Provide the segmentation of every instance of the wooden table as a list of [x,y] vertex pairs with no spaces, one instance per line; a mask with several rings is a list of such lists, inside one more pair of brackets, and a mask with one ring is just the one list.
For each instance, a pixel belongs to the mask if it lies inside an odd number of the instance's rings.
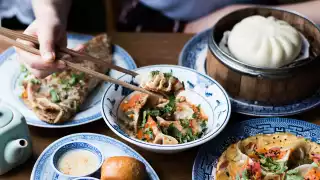
[[[33,127],[29,126],[30,131],[33,143],[33,156],[28,162],[21,166],[0,177],[0,180],[14,180],[29,179],[33,166],[37,158],[48,145],[54,141],[64,136],[75,133],[83,132],[87,132],[103,134],[113,137],[131,146],[143,156],[151,165],[155,170],[161,179],[168,180],[187,180],[192,178],[192,170],[193,162],[196,156],[198,148],[194,148],[190,150],[180,153],[171,155],[155,154],[157,153],[148,152],[124,141],[115,135],[102,120],[100,120],[95,122],[77,127],[61,129],[49,129]],[[138,66],[143,66],[155,64],[177,64],[179,54],[187,40],[191,38],[191,35],[179,34],[131,33],[117,33],[112,35],[113,43],[114,43],[119,45],[129,52],[129,53],[135,60]],[[316,113],[320,110],[320,108],[316,108],[306,113],[292,117],[294,118],[307,120],[320,125],[320,112]],[[233,113],[230,121],[239,121],[239,119],[248,119],[249,117]],[[2,52],[10,46],[1,41],[0,42],[0,52]]]

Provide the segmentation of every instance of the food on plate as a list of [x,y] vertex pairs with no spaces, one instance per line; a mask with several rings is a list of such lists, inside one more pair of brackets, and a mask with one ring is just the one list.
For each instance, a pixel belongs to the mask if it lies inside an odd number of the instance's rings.
[[89,174],[93,172],[98,168],[99,164],[99,160],[97,156],[91,152],[87,150],[79,149],[75,149],[69,151],[62,155],[58,162],[58,170],[64,174],[74,176],[81,176]]
[[172,75],[172,73],[163,73],[159,71],[152,71],[145,77],[139,77],[140,86],[151,91],[164,94],[169,99],[163,98],[156,98],[140,92],[134,92],[121,102],[118,114],[121,122],[124,126],[124,128],[131,136],[150,143],[159,144],[176,144],[190,142],[202,137],[207,128],[208,117],[204,112],[200,105],[196,105],[186,99],[187,98],[178,94],[184,89],[184,84],[177,78]]
[[320,180],[320,145],[310,141],[302,137],[298,137],[288,133],[276,133],[274,134],[263,134],[250,137],[247,138],[229,146],[223,153],[219,159],[217,166],[216,173],[217,180],[243,180],[247,179],[254,180],[267,180],[272,179],[294,180],[313,179]]
[[[69,120],[78,112],[80,107],[84,102],[89,93],[99,84],[100,80],[84,73],[69,69],[62,72],[55,73],[43,79],[36,79],[31,73],[25,72],[25,76],[22,82],[23,90],[21,97],[25,103],[37,116],[41,120],[53,124],[61,123]],[[95,57],[110,63],[112,59],[111,54],[109,41],[107,35],[100,35],[89,41],[85,46],[85,52]],[[79,64],[87,68],[102,73],[106,73],[107,69],[98,65],[91,61],[80,61]],[[22,67],[22,71],[26,71],[26,69]]]
[[273,17],[265,17],[256,15],[245,18],[241,21],[235,25],[229,34],[227,41],[227,45],[230,53],[238,60],[250,65],[265,68],[278,68],[289,64],[295,60],[300,53],[302,49],[302,44],[303,40],[301,34],[293,27],[285,21],[279,20]]
[[115,156],[113,157],[107,158],[104,162],[102,166],[101,173],[101,180],[143,180],[145,179],[147,175],[145,165],[140,161],[134,158],[126,156]]

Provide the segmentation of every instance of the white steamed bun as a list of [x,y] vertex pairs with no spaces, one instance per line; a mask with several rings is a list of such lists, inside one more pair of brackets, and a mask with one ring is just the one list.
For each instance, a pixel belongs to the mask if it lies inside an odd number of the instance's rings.
[[246,18],[241,21],[234,26],[229,36],[227,44],[230,51],[233,56],[237,59],[247,64],[259,67],[266,68],[278,68],[287,64],[292,63],[299,54],[301,50],[302,46],[302,40],[301,36],[298,31],[286,22],[270,17],[266,18],[262,16],[255,15]]

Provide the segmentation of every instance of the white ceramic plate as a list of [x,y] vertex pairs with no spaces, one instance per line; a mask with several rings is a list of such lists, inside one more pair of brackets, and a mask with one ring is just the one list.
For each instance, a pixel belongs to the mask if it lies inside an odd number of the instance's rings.
[[[11,48],[6,51],[0,56],[0,80],[2,88],[0,88],[0,98],[14,107],[20,111],[24,116],[28,124],[34,126],[50,128],[60,128],[76,126],[94,121],[102,118],[100,111],[100,103],[101,97],[106,89],[110,84],[106,82],[97,87],[89,96],[85,103],[81,108],[81,111],[74,116],[71,120],[62,124],[53,125],[42,121],[38,119],[34,113],[29,109],[28,109],[19,96],[21,93],[21,86],[20,84],[22,77],[20,70],[20,66],[16,59],[16,54],[13,48]],[[113,55],[113,63],[119,66],[123,67],[127,69],[135,69],[136,65],[134,61],[130,55],[123,49],[115,44]],[[84,43],[92,38],[92,36],[73,34],[68,34],[68,48],[72,48],[79,44],[83,44]],[[112,70],[108,73],[110,77],[117,78],[124,74],[123,73]]]
[[[185,150],[197,146],[206,142],[218,135],[228,122],[231,111],[231,107],[229,99],[225,91],[218,83],[208,76],[201,74],[191,69],[179,66],[167,65],[155,65],[153,66],[148,66],[136,69],[135,71],[139,74],[147,74],[152,71],[158,70],[162,72],[170,72],[180,80],[184,82],[186,90],[197,94],[195,97],[201,96],[201,99],[193,98],[192,103],[204,105],[207,106],[203,108],[209,117],[208,122],[208,129],[203,137],[197,140],[191,142],[175,145],[165,145],[153,144],[142,141],[135,138],[131,137],[122,130],[118,124],[118,117],[117,113],[120,102],[133,91],[118,85],[111,85],[106,91],[102,100],[102,114],[105,121],[112,131],[122,138],[129,142],[148,150],[163,153],[171,153]],[[134,79],[128,75],[124,75],[119,78],[120,80],[134,84]],[[207,102],[201,102],[201,100],[205,101]]]
[[[84,141],[94,145],[99,148],[102,152],[105,158],[113,156],[128,156],[133,157],[139,160],[145,164],[148,175],[148,180],[160,180],[156,173],[147,161],[143,157],[130,147],[119,141],[107,136],[89,133],[78,133],[80,134],[75,134],[64,137],[54,142],[47,147],[42,153],[39,157],[34,166],[31,175],[30,180],[66,180],[67,178],[62,177],[57,174],[52,167],[50,162],[53,152],[62,145],[74,141]],[[96,172],[93,176],[100,179],[100,172]]]
[[[257,116],[266,116],[270,117],[275,116],[287,116],[301,113],[308,110],[312,109],[320,104],[320,88],[315,94],[303,100],[295,102],[291,104],[282,106],[270,105],[265,105],[257,102],[249,101],[244,101],[240,100],[230,97],[231,102],[232,106],[232,111],[243,114]],[[211,30],[207,30],[198,34],[197,34],[186,43],[180,54],[179,59],[179,65],[190,68],[194,69],[200,73],[207,74],[206,67],[206,57],[208,49],[208,38],[210,34]]]

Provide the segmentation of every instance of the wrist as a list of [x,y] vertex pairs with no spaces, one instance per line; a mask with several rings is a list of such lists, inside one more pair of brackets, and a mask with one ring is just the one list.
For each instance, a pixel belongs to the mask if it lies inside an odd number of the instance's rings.
[[52,21],[49,23],[55,25],[60,25],[66,28],[68,15],[70,8],[71,4],[71,0],[33,0],[32,2],[35,15],[37,20],[41,22],[45,22],[48,23],[48,21]]

